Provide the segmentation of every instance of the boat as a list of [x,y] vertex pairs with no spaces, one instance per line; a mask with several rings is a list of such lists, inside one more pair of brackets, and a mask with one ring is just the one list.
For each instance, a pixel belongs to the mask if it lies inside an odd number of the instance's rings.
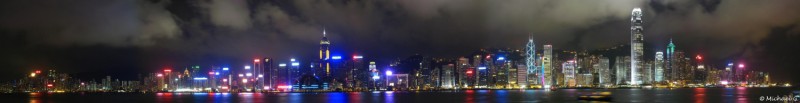
[[578,96],[578,100],[596,101],[612,101],[611,92],[592,92],[592,93],[584,95],[582,95]]

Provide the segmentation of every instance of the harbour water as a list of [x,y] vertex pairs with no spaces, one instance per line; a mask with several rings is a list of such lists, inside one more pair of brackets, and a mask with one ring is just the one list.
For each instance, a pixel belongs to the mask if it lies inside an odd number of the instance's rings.
[[440,91],[386,91],[364,92],[336,92],[314,93],[22,93],[0,94],[0,98],[5,103],[48,103],[53,102],[86,103],[100,102],[107,103],[143,103],[198,102],[237,103],[241,102],[272,103],[497,103],[520,102],[554,102],[558,103],[571,102],[596,102],[579,100],[576,97],[587,93],[607,91],[612,93],[612,102],[634,102],[655,103],[659,102],[676,103],[741,103],[764,102],[763,97],[772,97],[788,95],[797,88],[677,88],[675,89],[569,89],[547,90],[474,90]]

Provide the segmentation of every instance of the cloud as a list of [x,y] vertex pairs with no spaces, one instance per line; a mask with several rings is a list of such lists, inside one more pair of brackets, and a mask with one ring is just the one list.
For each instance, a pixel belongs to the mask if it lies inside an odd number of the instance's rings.
[[233,28],[233,29],[240,30],[248,29],[252,25],[251,21],[250,10],[248,9],[248,5],[246,0],[210,0],[205,2],[201,2],[200,7],[203,7],[206,12],[210,17],[211,22],[217,26]]

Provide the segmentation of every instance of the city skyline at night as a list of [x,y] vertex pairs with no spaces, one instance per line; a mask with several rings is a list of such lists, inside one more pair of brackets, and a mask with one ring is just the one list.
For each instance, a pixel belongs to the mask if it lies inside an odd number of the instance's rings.
[[[471,57],[474,52],[484,49],[516,49],[523,50],[528,37],[533,38],[536,46],[550,45],[554,51],[596,51],[619,47],[631,48],[631,53],[615,52],[614,55],[633,55],[628,81],[637,81],[642,76],[637,66],[656,59],[655,52],[664,52],[664,65],[672,65],[671,56],[682,51],[687,58],[702,55],[706,67],[725,68],[728,63],[747,64],[748,69],[771,72],[774,80],[799,82],[790,73],[796,71],[793,57],[797,57],[794,43],[798,13],[792,12],[795,1],[777,1],[760,3],[766,5],[749,5],[751,1],[707,1],[703,2],[677,1],[626,1],[622,0],[594,1],[590,3],[573,3],[569,1],[515,1],[479,3],[475,2],[452,3],[445,1],[437,3],[418,1],[370,1],[348,2],[320,1],[245,1],[241,2],[221,1],[124,1],[80,2],[62,5],[25,1],[8,1],[4,7],[15,8],[29,8],[33,5],[43,5],[39,8],[14,10],[8,9],[2,10],[0,30],[4,49],[0,68],[13,75],[1,75],[0,80],[9,81],[17,79],[34,70],[54,70],[75,75],[85,79],[103,78],[107,76],[119,77],[125,80],[136,80],[137,75],[159,70],[166,67],[177,68],[199,65],[206,66],[243,66],[253,59],[268,58],[278,60],[299,59],[306,65],[325,66],[325,72],[331,71],[326,60],[333,56],[344,57],[360,55],[377,62],[378,66],[389,67],[393,61],[416,55],[435,58],[448,58]],[[639,7],[643,24],[636,26],[643,28],[641,43],[635,42],[632,9]],[[672,71],[673,66],[666,66],[660,71],[663,79],[680,73]],[[332,45],[325,46],[318,45],[329,40]],[[559,4],[554,6],[539,6],[549,3]],[[548,71],[543,69],[529,69],[528,71]],[[104,6],[91,6],[98,4],[113,4]],[[613,65],[615,57],[608,57]],[[551,79],[539,79],[539,83]],[[110,15],[93,15],[89,14],[114,14]],[[554,62],[550,65],[562,65]]]

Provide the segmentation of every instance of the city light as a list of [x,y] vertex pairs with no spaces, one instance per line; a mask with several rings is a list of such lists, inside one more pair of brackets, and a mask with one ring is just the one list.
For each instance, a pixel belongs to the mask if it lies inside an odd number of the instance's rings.
[[332,59],[337,60],[342,59],[342,57],[340,56],[332,56]]
[[371,78],[375,80],[376,80],[380,78],[379,76],[375,75]]
[[47,87],[53,87],[53,84],[47,84]]
[[293,63],[290,65],[295,66],[299,66],[299,63]]
[[163,77],[163,74],[157,74],[157,77]]
[[227,82],[229,80],[227,79],[223,79],[223,82]]
[[245,66],[244,69],[251,69],[251,66]]
[[218,72],[213,73],[216,75],[217,75],[221,74]]
[[245,75],[243,74],[238,74],[238,77],[243,77]]
[[30,77],[35,77],[36,75],[36,73],[32,73],[31,72]]
[[505,60],[505,57],[498,57],[497,61],[498,60]]
[[727,81],[720,81],[720,84],[726,85],[730,83]]
[[40,70],[36,70],[35,73],[37,73],[37,74],[42,72]]
[[225,68],[221,68],[226,71],[230,69],[227,67],[223,67]]
[[472,74],[474,72],[470,70],[465,72],[468,74]]
[[242,83],[247,83],[249,81],[246,79],[242,79]]
[[288,64],[282,63],[278,65],[281,67],[284,67]]
[[386,71],[386,75],[389,76],[391,76],[393,74],[392,71]]
[[362,59],[363,57],[364,56],[356,55],[352,57],[354,58],[352,59]]
[[212,72],[207,73],[210,75],[214,75],[216,73]]
[[742,65],[741,63],[737,66],[740,68],[744,68],[745,67],[743,63]]
[[265,76],[263,74],[259,74],[258,76],[259,78],[263,78]]
[[704,58],[702,56],[698,55],[696,57],[697,60],[702,60]]
[[251,77],[249,76],[253,76],[253,74],[251,73],[246,73],[246,76]]
[[488,69],[486,67],[478,67],[479,71],[480,70]]
[[197,77],[192,79],[196,80],[207,80],[209,78],[201,77]]
[[259,60],[261,59],[254,59],[254,63],[255,61],[256,63],[261,61]]
[[291,86],[285,85],[281,85],[277,87],[280,89],[284,89],[291,88]]
[[166,69],[162,71],[166,72],[171,72],[173,70],[168,69]]
[[289,60],[292,62],[296,61],[296,59],[292,58]]

